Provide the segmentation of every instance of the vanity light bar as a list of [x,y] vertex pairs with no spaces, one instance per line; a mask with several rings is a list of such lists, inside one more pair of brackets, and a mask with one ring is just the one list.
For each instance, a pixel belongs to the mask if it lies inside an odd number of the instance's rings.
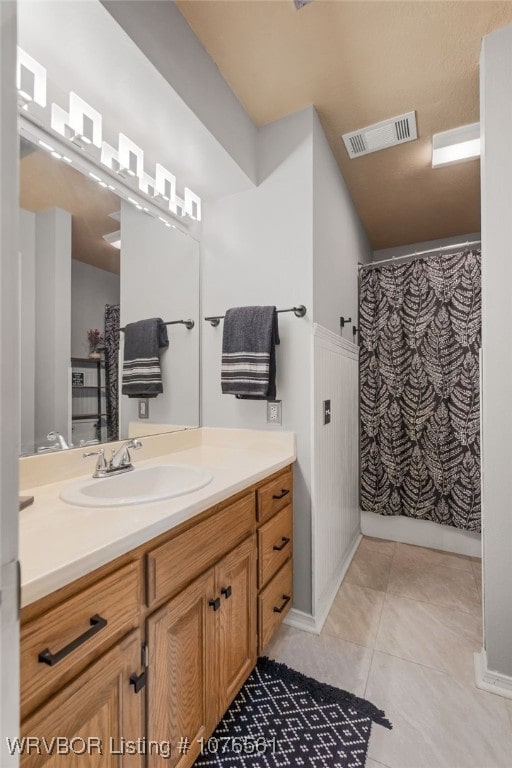
[[142,212],[160,220],[168,227],[174,228],[195,239],[187,230],[185,221],[177,221],[167,209],[162,207],[158,198],[148,200],[135,190],[120,177],[106,168],[99,168],[92,158],[77,148],[65,144],[60,136],[53,136],[49,137],[46,130],[33,122],[25,112],[21,112],[19,118],[19,131],[22,136],[34,144],[39,146],[50,154],[55,153],[59,154],[61,162],[72,163],[74,167],[86,176],[93,179],[97,184],[110,190],[118,196],[136,207]]
[[176,177],[156,162],[154,178],[144,170],[144,152],[125,134],[119,132],[117,149],[103,140],[103,116],[72,90],[69,95],[69,107],[68,112],[54,102],[46,110],[47,84],[47,70],[18,46],[17,85],[21,115],[27,117],[33,103],[38,105],[37,120],[42,122],[47,131],[51,131],[78,147],[85,153],[90,150],[100,150],[99,162],[109,170],[123,177],[141,194],[153,201],[158,198],[158,208],[180,219],[201,220],[201,198],[185,186],[183,199],[178,196],[176,190]]

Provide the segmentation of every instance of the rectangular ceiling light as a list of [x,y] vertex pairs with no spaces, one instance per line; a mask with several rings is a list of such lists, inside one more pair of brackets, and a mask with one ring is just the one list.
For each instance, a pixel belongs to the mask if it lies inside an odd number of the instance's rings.
[[478,122],[433,135],[432,167],[438,167],[444,165],[456,163],[477,158],[480,156],[480,125]]

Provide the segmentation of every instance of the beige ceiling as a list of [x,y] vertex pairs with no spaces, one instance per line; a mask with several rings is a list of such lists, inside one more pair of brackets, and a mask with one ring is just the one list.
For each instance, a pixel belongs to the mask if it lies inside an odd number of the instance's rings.
[[[323,126],[374,249],[480,231],[479,160],[436,169],[431,168],[431,134],[479,120],[478,69],[481,36],[512,22],[512,2],[389,2],[330,0],[316,0],[298,12],[291,0],[177,0],[178,7],[258,127],[314,103]],[[341,134],[411,110],[416,110],[419,140],[350,161],[341,139]]]
[[72,214],[72,258],[119,275],[120,254],[118,250],[106,242],[102,236],[119,229],[119,223],[108,215],[120,210],[120,199],[115,195],[63,162],[51,157],[46,151],[37,149],[29,154],[25,154],[20,161],[20,206],[25,209],[34,212],[53,207],[60,207]]

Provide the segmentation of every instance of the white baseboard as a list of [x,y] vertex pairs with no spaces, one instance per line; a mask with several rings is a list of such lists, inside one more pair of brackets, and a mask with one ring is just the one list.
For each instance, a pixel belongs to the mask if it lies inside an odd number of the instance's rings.
[[320,634],[321,629],[319,629],[313,615],[303,612],[297,609],[291,608],[283,622],[285,624],[292,627],[315,634]]
[[357,549],[362,538],[362,534],[358,532],[337,576],[334,580],[323,601],[323,605],[317,616],[309,614],[296,609],[291,609],[284,620],[284,624],[315,634],[320,634],[339,589]]
[[474,654],[475,680],[477,687],[481,689],[501,696],[512,700],[512,677],[495,671],[489,670],[487,664],[487,656],[484,648],[481,651]]
[[318,605],[315,614],[315,618],[316,624],[319,628],[320,633],[326,620],[339,589],[347,571],[356,552],[363,535],[359,531],[355,537],[338,573],[332,582],[329,588],[325,593],[323,598],[318,601]]
[[402,516],[385,516],[366,511],[361,511],[361,529],[363,534],[371,537],[384,539],[417,546],[421,546],[473,557],[482,557],[482,551],[481,538],[480,534],[462,530],[454,527],[437,524],[431,521],[415,519]]

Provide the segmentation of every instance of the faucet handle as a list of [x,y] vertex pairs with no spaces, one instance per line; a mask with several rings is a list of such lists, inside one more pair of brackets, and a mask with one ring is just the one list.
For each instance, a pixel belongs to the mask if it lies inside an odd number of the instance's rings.
[[96,455],[98,456],[95,472],[107,470],[107,464],[105,459],[104,450],[105,449],[101,448],[97,451],[86,452],[82,454],[84,458]]

